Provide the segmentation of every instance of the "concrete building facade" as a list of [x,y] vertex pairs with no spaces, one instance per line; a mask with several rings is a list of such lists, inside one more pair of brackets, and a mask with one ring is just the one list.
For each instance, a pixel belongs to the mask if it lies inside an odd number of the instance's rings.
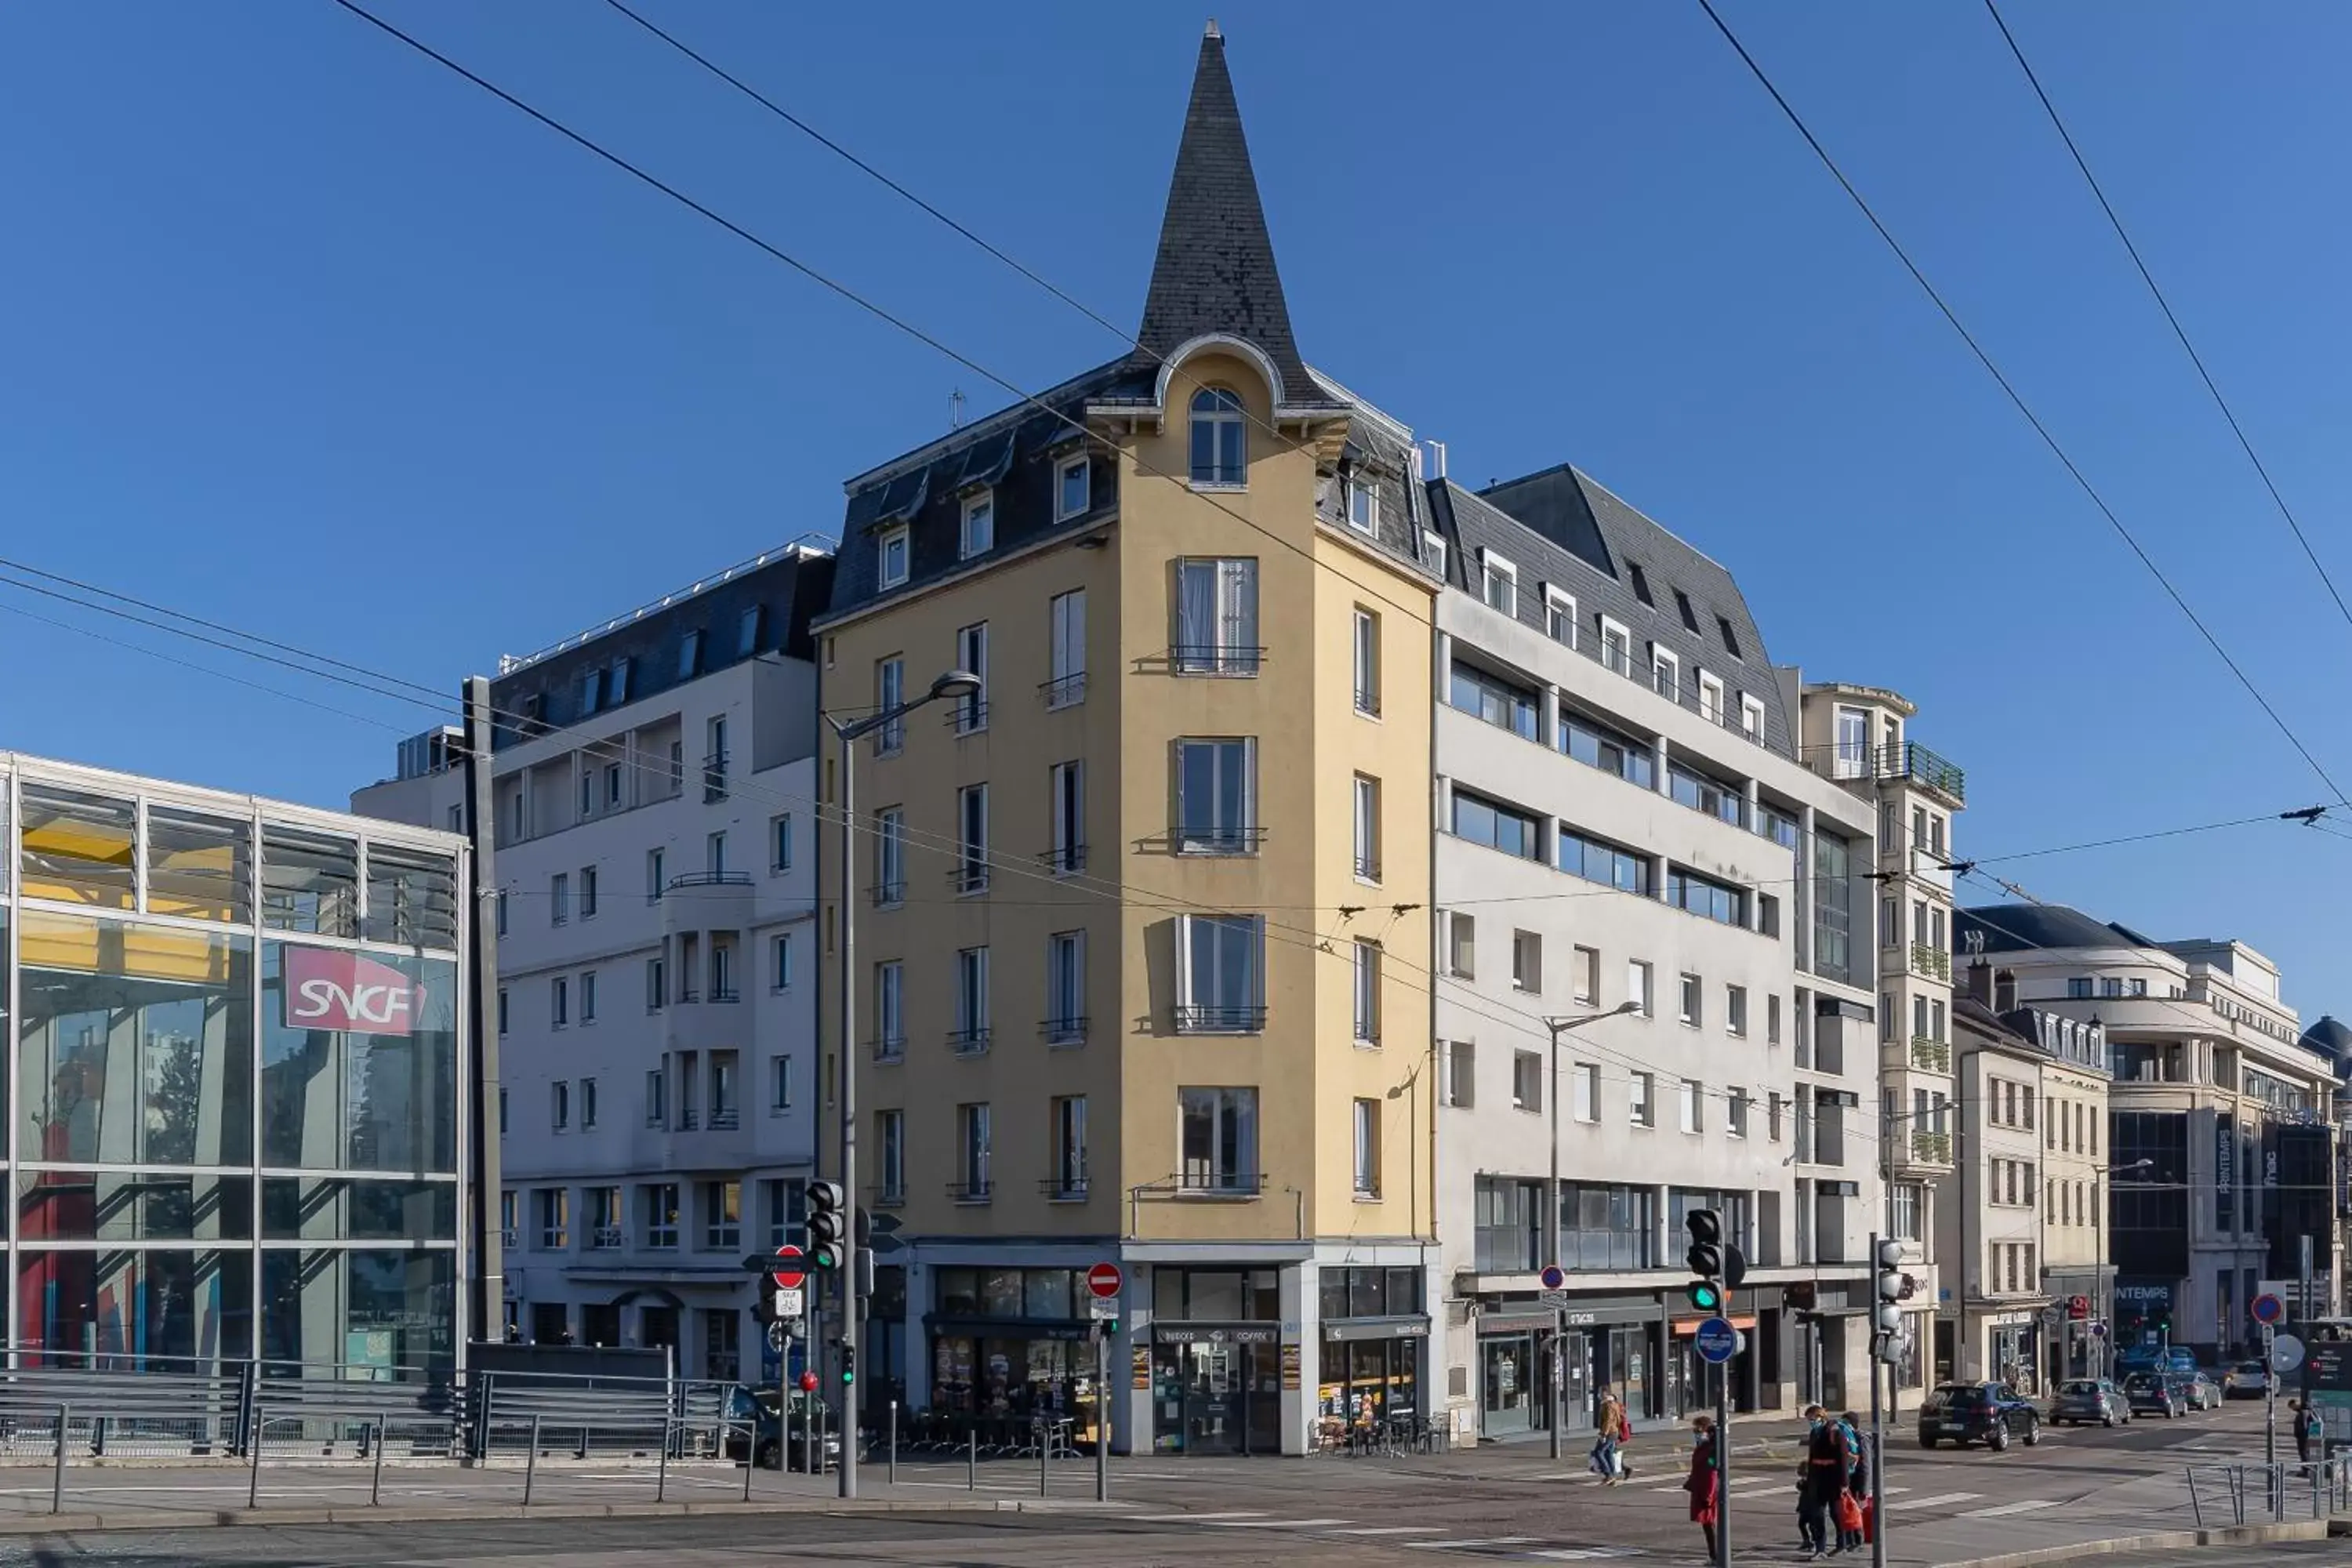
[[[751,1311],[755,1281],[743,1258],[796,1237],[815,1143],[815,678],[807,626],[830,592],[832,558],[790,546],[772,552],[527,658],[505,660],[492,685],[501,1091],[507,1333],[534,1342],[667,1347],[684,1377],[772,1381],[775,1364]],[[457,747],[436,733],[403,746],[401,775],[354,793],[355,811],[418,824],[462,822],[462,773],[446,765]]]

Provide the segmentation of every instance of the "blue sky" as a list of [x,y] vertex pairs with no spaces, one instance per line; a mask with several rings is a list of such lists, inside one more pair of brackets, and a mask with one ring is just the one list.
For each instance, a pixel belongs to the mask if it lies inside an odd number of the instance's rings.
[[[841,479],[943,430],[952,389],[992,407],[992,390],[320,0],[173,7],[92,2],[0,9],[0,130],[9,240],[0,250],[0,535],[9,554],[440,687],[781,542],[838,526]],[[1693,5],[1627,3],[1527,7],[1276,6],[1219,8],[1300,342],[1311,361],[1450,447],[1454,477],[1475,485],[1570,458],[1736,572],[1778,660],[1903,690],[1922,708],[1915,734],[1969,770],[1961,849],[1987,855],[2318,804],[2328,796],[2009,408]],[[2200,388],[1979,5],[1723,3],[1728,19],[2105,493],[2329,769],[2352,784],[2340,677],[2352,639]],[[2014,3],[2006,14],[2328,565],[2352,588],[2343,432],[2352,421],[2340,169],[2352,109],[2333,74],[2352,39],[2342,6]],[[1121,323],[1138,313],[1203,13],[1170,6],[809,7],[645,0],[651,14]],[[596,0],[380,1],[384,15],[1032,388],[1108,357],[1110,336],[698,72]],[[9,745],[325,804],[389,770],[394,740],[434,718],[0,589]],[[2278,959],[2308,1016],[2333,1008],[2334,895],[2352,846],[2281,825],[2022,863],[2010,871],[2031,890],[2163,935],[2240,935]],[[74,621],[362,716],[330,714],[28,620],[23,611]]]

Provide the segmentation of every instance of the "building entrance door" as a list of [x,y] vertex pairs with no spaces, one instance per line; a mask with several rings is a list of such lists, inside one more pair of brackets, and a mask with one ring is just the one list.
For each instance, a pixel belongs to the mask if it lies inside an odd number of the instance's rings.
[[1486,1337],[1479,1341],[1482,1364],[1484,1435],[1493,1436],[1525,1431],[1533,1426],[1534,1371],[1534,1336],[1523,1333]]
[[[1278,1348],[1220,1341],[1154,1345],[1154,1381],[1158,1393],[1157,1446],[1195,1455],[1274,1454],[1279,1452],[1280,1381]],[[1175,1432],[1168,1431],[1171,1415],[1174,1416]]]

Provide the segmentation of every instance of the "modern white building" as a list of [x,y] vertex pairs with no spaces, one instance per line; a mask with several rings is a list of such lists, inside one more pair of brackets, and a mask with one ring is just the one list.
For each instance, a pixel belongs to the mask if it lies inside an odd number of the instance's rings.
[[[794,1237],[814,1146],[814,800],[815,674],[806,626],[831,590],[832,557],[793,547],[771,552],[527,658],[503,660],[491,694],[499,716],[494,781],[507,1332],[532,1342],[672,1347],[680,1374],[729,1379],[763,1376],[746,1256]],[[442,764],[457,748],[436,732],[403,746],[400,776],[354,793],[359,814],[433,826],[462,823],[462,773]]]
[[[1777,669],[1730,574],[1573,468],[1563,467],[1474,493],[1441,479],[1427,486],[1430,558],[1442,563],[1435,736],[1439,1224],[1447,1284],[1443,1332],[1454,1428],[1495,1438],[1546,1425],[1556,1308],[1538,1300],[1540,1269],[1556,1261],[1568,1275],[1559,1363],[1566,1425],[1589,1427],[1601,1389],[1619,1392],[1637,1416],[1675,1416],[1713,1398],[1692,1347],[1685,1215],[1717,1208],[1750,1267],[1730,1306],[1750,1345],[1731,1365],[1735,1403],[1742,1410],[1866,1398],[1866,1237],[1882,1206],[1874,1149],[1874,952],[1868,935],[1875,808],[1799,758],[1794,672]],[[1550,1183],[1556,1112],[1558,1245]]]
[[2166,1343],[2192,1347],[2203,1360],[2226,1356],[2251,1340],[2250,1302],[2273,1283],[2297,1281],[2305,1244],[2321,1293],[2334,1300],[2336,1171],[2336,1060],[2302,1040],[2296,1012],[2283,1001],[2278,970],[2252,948],[2232,941],[2160,942],[2057,905],[2001,905],[1961,910],[1958,927],[1964,956],[1985,956],[1996,996],[2102,1026],[2111,1071],[2105,1144],[2114,1341],[2119,1350]]

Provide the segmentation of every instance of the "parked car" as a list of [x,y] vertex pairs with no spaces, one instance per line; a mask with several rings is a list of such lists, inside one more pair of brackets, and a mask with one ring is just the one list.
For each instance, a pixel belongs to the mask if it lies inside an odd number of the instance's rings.
[[2256,1359],[2236,1363],[2226,1374],[2223,1381],[2223,1392],[2226,1398],[2262,1397],[2269,1393],[2271,1385],[2271,1373],[2263,1362]]
[[[757,1468],[806,1469],[804,1426],[819,1414],[820,1403],[814,1394],[795,1390],[793,1394],[793,1417],[789,1446],[785,1445],[778,1391],[737,1384],[729,1394],[725,1419],[733,1424],[725,1438],[728,1458],[740,1460],[744,1457],[747,1435],[755,1435]],[[842,1454],[839,1431],[824,1425],[820,1471],[835,1468]]]
[[2130,1420],[2130,1405],[2116,1386],[2105,1379],[2079,1379],[2064,1382],[2052,1404],[2049,1417],[2053,1425],[2079,1425],[2094,1422],[2109,1428]]
[[2168,1379],[2181,1390],[2183,1405],[2190,1411],[2200,1411],[2220,1408],[2222,1397],[2219,1383],[2200,1370],[2191,1370],[2184,1373],[2177,1371]]
[[2185,1409],[2183,1392],[2174,1381],[2155,1371],[2137,1371],[2126,1375],[2121,1386],[2131,1413],[2159,1415],[2170,1418],[2183,1414]]
[[1938,1384],[1923,1401],[1918,1413],[1918,1439],[1922,1448],[1931,1448],[1947,1440],[1959,1446],[1980,1441],[1995,1452],[2005,1450],[2013,1436],[2031,1447],[2040,1442],[2041,1411],[2005,1383]]

